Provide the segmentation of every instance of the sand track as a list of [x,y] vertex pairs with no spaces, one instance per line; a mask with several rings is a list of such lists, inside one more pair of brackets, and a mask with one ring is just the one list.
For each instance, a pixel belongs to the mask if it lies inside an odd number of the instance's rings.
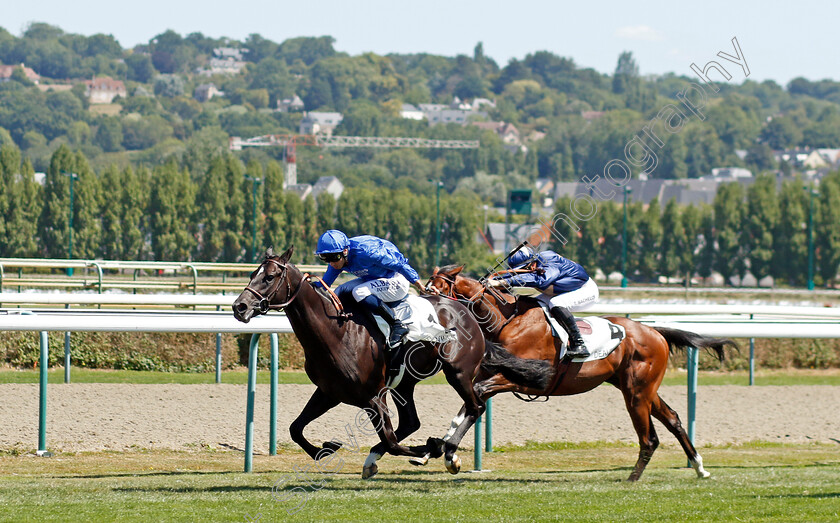
[[[120,450],[132,448],[189,449],[206,445],[219,448],[244,448],[244,433],[246,389],[244,385],[175,385],[63,384],[48,386],[48,449],[70,451]],[[775,442],[840,442],[840,387],[824,386],[756,387],[734,386],[704,386],[699,390],[696,436],[698,445],[761,440]],[[519,444],[529,441],[637,441],[620,392],[605,385],[583,395],[552,399],[547,403],[523,403],[507,393],[494,399],[494,442]],[[34,384],[0,384],[0,451],[12,448],[34,449],[37,445],[38,411],[38,386]],[[408,442],[421,443],[429,436],[443,436],[460,405],[456,393],[446,385],[430,385],[417,387],[418,410],[423,426]],[[306,436],[316,444],[329,439],[347,440],[347,431],[351,429],[361,445],[374,445],[377,437],[363,434],[357,423],[358,408],[341,405],[307,427]],[[278,440],[282,443],[291,443],[287,429],[315,388],[310,385],[279,385]],[[269,385],[259,385],[257,392],[254,447],[256,452],[268,452]],[[661,387],[660,396],[687,422],[686,388],[682,386]],[[663,444],[676,445],[676,440],[657,422],[653,422]],[[464,446],[472,447],[472,431],[464,438]]]

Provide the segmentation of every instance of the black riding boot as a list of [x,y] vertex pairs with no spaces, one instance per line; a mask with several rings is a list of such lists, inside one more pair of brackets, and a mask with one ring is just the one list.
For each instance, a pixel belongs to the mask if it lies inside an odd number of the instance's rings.
[[377,297],[373,295],[369,295],[360,302],[366,305],[371,312],[379,315],[390,325],[390,336],[387,344],[392,353],[397,352],[392,350],[401,345],[404,337],[409,332],[407,327],[400,321],[396,318],[393,309]]
[[574,317],[569,310],[561,307],[552,307],[550,311],[552,315],[563,327],[569,335],[569,342],[566,355],[570,357],[588,357],[590,354],[586,347]]

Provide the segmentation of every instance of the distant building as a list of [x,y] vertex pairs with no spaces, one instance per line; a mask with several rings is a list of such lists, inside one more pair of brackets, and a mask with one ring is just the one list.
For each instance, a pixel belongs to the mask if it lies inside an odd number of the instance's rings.
[[823,159],[829,166],[834,166],[840,164],[840,149],[834,148],[820,148],[815,150]]
[[299,112],[304,111],[305,107],[304,103],[301,98],[297,95],[293,96],[295,97],[277,101],[277,111],[285,113],[290,112]]
[[343,119],[343,115],[336,112],[309,112],[304,114],[299,127],[299,134],[323,134],[327,136],[331,136],[334,129],[340,124]]
[[732,179],[739,178],[750,178],[753,176],[752,172],[747,169],[735,167],[727,167],[723,168],[712,168],[711,177],[715,179],[723,179],[728,178]]
[[424,113],[419,109],[413,105],[409,104],[402,104],[400,112],[400,116],[405,119],[419,120],[423,120],[425,117]]
[[811,152],[809,149],[805,149],[795,148],[797,149],[779,150],[773,151],[774,160],[779,163],[783,161],[793,166],[801,166]]
[[119,96],[125,98],[127,94],[125,86],[123,82],[109,77],[101,77],[85,81],[86,91],[85,93],[91,104],[107,104],[112,102],[115,97]]
[[225,74],[234,75],[240,73],[247,63],[243,60],[243,54],[249,51],[245,49],[226,47],[221,47],[213,49],[213,55],[208,62],[206,67],[197,69],[197,73],[203,76],[210,76],[218,74]]
[[26,78],[35,84],[39,84],[41,77],[32,69],[22,63],[19,65],[0,65],[0,83],[6,82],[11,80],[13,72],[18,68],[22,68]]
[[335,199],[337,201],[343,193],[344,186],[338,178],[334,176],[326,176],[319,178],[312,188],[311,195],[316,199],[320,194],[325,192],[331,194]]
[[206,102],[210,100],[215,97],[224,95],[223,91],[219,91],[213,83],[208,83],[197,86],[194,92],[194,97],[197,101],[202,102]]
[[[461,125],[466,125],[471,121],[477,118],[487,118],[487,113],[475,109],[472,104],[461,102],[459,98],[455,97],[452,103],[448,105],[444,104],[419,104],[419,110],[428,121],[430,126],[440,124],[455,123]],[[486,105],[493,102],[487,101],[488,102],[477,106]],[[410,116],[403,116],[404,119]]]
[[312,189],[312,185],[308,184],[290,184],[285,187],[285,190],[292,192],[298,195],[301,200],[303,200],[311,194]]
[[489,130],[495,132],[502,140],[505,145],[516,149],[522,146],[519,130],[512,124],[503,122],[472,122],[473,125],[483,130]]

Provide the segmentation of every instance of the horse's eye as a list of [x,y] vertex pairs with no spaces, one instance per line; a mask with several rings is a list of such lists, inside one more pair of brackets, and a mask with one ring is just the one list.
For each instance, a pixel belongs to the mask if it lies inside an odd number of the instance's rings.
[[265,281],[267,282],[271,282],[275,277],[275,275],[271,274],[267,274],[265,277]]

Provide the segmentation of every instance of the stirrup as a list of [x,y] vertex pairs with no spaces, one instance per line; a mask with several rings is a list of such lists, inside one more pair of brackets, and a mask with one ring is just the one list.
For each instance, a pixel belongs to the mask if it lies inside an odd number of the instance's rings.
[[403,342],[406,335],[408,334],[409,330],[406,326],[401,323],[396,323],[391,327],[391,331],[387,343],[389,349],[394,349],[400,346]]
[[570,344],[567,348],[566,356],[572,358],[589,357],[591,354],[586,347],[585,344],[582,344],[573,348]]

